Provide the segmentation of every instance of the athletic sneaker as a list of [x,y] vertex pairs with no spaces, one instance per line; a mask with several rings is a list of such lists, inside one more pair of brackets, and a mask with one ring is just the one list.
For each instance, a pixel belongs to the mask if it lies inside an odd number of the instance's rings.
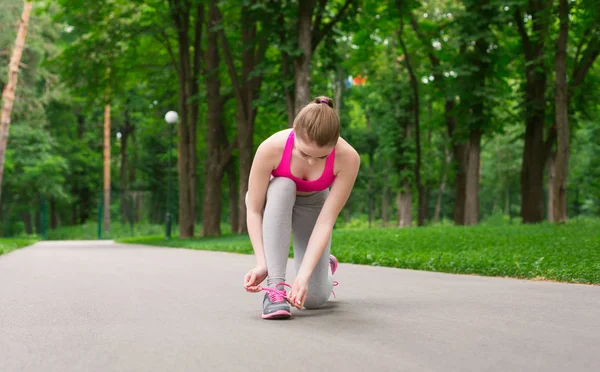
[[291,317],[290,305],[287,301],[286,296],[287,294],[284,288],[285,286],[292,287],[284,282],[280,282],[275,285],[275,288],[269,288],[261,287],[261,289],[267,292],[263,300],[263,310],[262,319],[283,319]]
[[331,254],[329,258],[331,270],[332,271],[332,275],[334,275],[337,269],[339,263],[336,257],[332,255]]
[[[332,271],[332,275],[334,275],[337,270],[339,263],[336,257],[332,255],[331,254],[329,258],[331,270]],[[336,281],[333,281],[333,287],[336,287],[340,284]],[[332,293],[335,299],[336,297],[335,293],[333,290]]]

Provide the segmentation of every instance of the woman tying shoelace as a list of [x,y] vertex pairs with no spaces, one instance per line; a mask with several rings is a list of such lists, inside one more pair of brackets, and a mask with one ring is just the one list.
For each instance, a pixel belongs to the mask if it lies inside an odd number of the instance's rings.
[[[331,240],[334,225],[353,188],[360,165],[360,158],[356,150],[340,136],[340,120],[329,97],[318,97],[299,112],[294,121],[293,128],[277,132],[264,141],[257,149],[250,173],[248,191],[246,198],[248,231],[256,259],[256,266],[244,276],[244,287],[249,292],[266,291],[263,301],[262,319],[278,319],[291,317],[291,305],[299,309],[314,309],[322,307],[328,300],[335,284],[333,277],[338,265],[337,259],[330,254]],[[292,285],[286,284],[286,268],[292,234],[296,277]],[[260,285],[267,278],[267,288]]]

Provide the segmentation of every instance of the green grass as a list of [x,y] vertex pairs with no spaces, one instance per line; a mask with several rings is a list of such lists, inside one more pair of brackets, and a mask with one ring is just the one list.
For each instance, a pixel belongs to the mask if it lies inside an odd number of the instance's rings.
[[[132,226],[128,224],[122,224],[119,222],[112,222],[110,228],[110,232],[102,232],[102,239],[121,239],[135,237],[160,236],[164,236],[165,232],[165,224],[152,224],[145,222],[136,223]],[[98,239],[97,222],[91,221],[81,225],[61,227],[56,229],[48,230],[47,237],[48,240],[94,240]],[[179,225],[172,225],[172,236],[178,236]],[[229,234],[231,230],[227,224],[222,224],[222,231]],[[195,225],[195,231],[199,233],[202,229],[202,225]]]
[[[132,229],[131,225],[116,222],[111,224],[109,233],[102,232],[102,239],[114,239],[164,234],[165,229],[164,225],[160,225],[144,223],[135,224]],[[81,225],[62,227],[48,231],[47,236],[47,240],[94,240],[98,239],[97,223],[92,221]],[[177,227],[173,227],[175,232]]]
[[12,251],[32,244],[37,241],[35,239],[23,238],[0,238],[0,255],[8,253]]
[[[332,251],[341,262],[452,273],[550,280],[581,283],[600,284],[600,220],[573,220],[565,225],[558,226],[550,224],[529,225],[511,224],[499,226],[487,225],[472,227],[438,226],[403,229],[386,228],[366,229],[339,229],[334,231]],[[249,254],[254,253],[246,235],[229,235],[219,238],[181,239],[166,240],[160,236],[124,239],[121,242],[205,250],[223,251]]]

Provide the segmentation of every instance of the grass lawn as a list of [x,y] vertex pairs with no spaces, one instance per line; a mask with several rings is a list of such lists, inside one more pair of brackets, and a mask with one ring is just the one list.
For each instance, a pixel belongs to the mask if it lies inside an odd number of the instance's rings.
[[32,244],[36,242],[36,240],[24,238],[0,238],[0,255],[11,252],[12,251]]
[[[112,221],[110,228],[110,232],[102,232],[101,239],[120,239],[163,235],[165,232],[165,224],[152,224],[145,222],[136,223],[132,226],[128,224],[123,224],[118,221]],[[48,230],[47,237],[48,240],[94,240],[98,239],[98,224],[92,220],[84,224],[73,226],[66,226]],[[222,224],[222,230],[225,232],[231,232],[230,227],[226,224]],[[172,233],[177,234],[179,229],[179,225],[172,225]],[[195,231],[202,231],[201,225],[195,225]]]
[[[341,262],[453,273],[523,278],[594,284],[600,284],[600,219],[571,220],[567,225],[556,226],[551,224],[461,227],[447,226],[402,229],[388,228],[360,229],[339,229],[334,231],[332,247],[332,252]],[[161,236],[122,239],[120,242],[184,248],[254,254],[247,235],[229,235],[220,238],[174,239],[167,241]]]

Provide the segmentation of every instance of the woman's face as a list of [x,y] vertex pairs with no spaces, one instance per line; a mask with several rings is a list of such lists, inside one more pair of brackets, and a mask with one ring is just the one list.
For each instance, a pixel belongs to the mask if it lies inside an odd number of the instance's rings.
[[321,161],[324,161],[327,157],[333,150],[334,147],[330,146],[324,147],[320,147],[315,144],[310,142],[306,142],[302,140],[296,136],[295,141],[295,150],[301,157],[307,161],[309,165],[313,165]]

